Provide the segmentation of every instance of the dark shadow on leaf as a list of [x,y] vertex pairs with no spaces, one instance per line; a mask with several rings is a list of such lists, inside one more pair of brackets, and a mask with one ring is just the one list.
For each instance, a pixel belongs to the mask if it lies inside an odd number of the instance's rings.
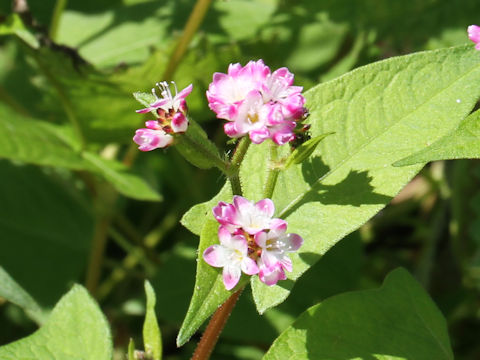
[[[311,189],[305,193],[295,204],[282,215],[286,217],[303,205],[310,202],[318,202],[328,205],[343,205],[358,206],[372,204],[387,204],[393,197],[377,193],[371,184],[372,178],[367,171],[361,171],[351,170],[345,178],[337,184],[331,185],[326,185],[321,182],[328,176],[328,168],[318,156],[306,163],[302,164],[302,171],[305,181],[311,185]],[[320,178],[319,174],[322,174]]]
[[299,255],[300,257],[303,261],[311,266],[315,264],[321,257],[320,255],[312,252],[300,252]]
[[296,282],[290,279],[285,279],[287,280],[279,281],[277,284],[277,286],[281,287],[287,290],[290,290],[294,287],[295,283]]

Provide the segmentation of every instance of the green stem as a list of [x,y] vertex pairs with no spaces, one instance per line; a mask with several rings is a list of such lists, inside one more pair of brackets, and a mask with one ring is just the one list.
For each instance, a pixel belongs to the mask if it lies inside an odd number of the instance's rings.
[[94,236],[92,240],[92,246],[90,256],[89,264],[87,270],[86,282],[86,286],[88,290],[92,296],[96,295],[97,288],[100,277],[101,270],[106,243],[107,236],[110,223],[110,218],[101,216],[97,221],[94,232]]
[[49,34],[49,37],[54,41],[56,40],[57,32],[58,32],[58,28],[61,16],[67,4],[67,0],[57,0],[55,6],[54,11],[52,17]]
[[266,181],[263,196],[265,198],[272,198],[272,197],[280,171],[276,163],[278,159],[278,145],[272,142],[270,144],[270,159],[269,170]]
[[251,142],[248,137],[243,137],[239,142],[231,159],[230,164],[227,170],[227,177],[230,182],[232,190],[233,195],[242,195],[242,191],[240,179],[239,174],[240,167],[246,153]]
[[203,20],[210,5],[211,0],[197,0],[194,8],[191,13],[178,44],[169,60],[168,64],[163,77],[165,81],[171,80],[178,66],[186,51],[188,46]]

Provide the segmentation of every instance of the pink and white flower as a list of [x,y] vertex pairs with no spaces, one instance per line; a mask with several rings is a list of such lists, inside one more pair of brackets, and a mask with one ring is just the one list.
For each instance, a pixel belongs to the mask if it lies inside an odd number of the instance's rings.
[[252,142],[259,144],[269,138],[279,145],[292,141],[295,137],[294,131],[298,121],[302,119],[305,113],[305,99],[301,93],[303,88],[298,86],[293,86],[294,75],[285,68],[281,68],[271,73],[269,68],[260,60],[255,62],[251,61],[243,67],[239,64],[230,64],[227,74],[215,73],[207,94],[210,108],[216,113],[217,117],[228,121],[224,127],[226,134],[231,137],[240,137],[248,134]]
[[475,43],[476,44],[475,48],[478,50],[480,50],[480,26],[474,25],[470,25],[467,30],[468,32],[469,39]]
[[[219,202],[213,209],[214,218],[220,223],[219,232],[220,245],[213,245],[206,249],[203,255],[206,262],[212,266],[223,267],[223,279],[226,287],[229,291],[237,284],[241,274],[240,270],[249,275],[258,274],[261,281],[268,285],[274,285],[280,280],[286,280],[285,271],[292,272],[292,263],[288,254],[296,251],[301,247],[303,240],[298,234],[286,233],[287,221],[277,218],[272,218],[275,209],[273,202],[269,199],[264,199],[254,203],[240,196],[234,196],[232,204],[223,202]],[[254,267],[251,261],[255,263]]]
[[273,202],[269,199],[264,199],[254,203],[240,196],[233,196],[233,204],[229,204],[224,202],[219,202],[217,206],[213,208],[213,212],[214,216],[218,222],[232,232],[240,228],[248,234],[254,235],[258,232],[269,228],[275,208]]
[[233,289],[237,284],[241,276],[241,271],[248,275],[253,275],[259,272],[256,262],[248,256],[248,246],[245,237],[241,235],[232,235],[225,227],[220,227],[218,233],[220,244],[216,244],[209,247],[204,251],[203,256],[204,260],[211,266],[223,268],[223,281],[227,290]]
[[147,124],[147,128],[137,129],[133,141],[139,145],[139,150],[144,151],[150,151],[159,148],[163,148],[167,147],[173,143],[173,137],[161,129],[156,129],[148,128]]
[[265,267],[272,267],[279,263],[286,271],[292,272],[292,264],[291,260],[288,256],[288,253],[295,252],[301,247],[303,240],[299,235],[292,233],[286,233],[287,223],[281,219],[274,219],[271,223],[270,228],[268,232],[263,231],[255,234],[255,241],[262,250],[261,254],[261,258]]
[[146,122],[146,129],[138,129],[133,139],[139,146],[139,149],[143,151],[150,151],[159,148],[167,147],[173,143],[174,137],[170,134],[176,134],[186,132],[189,124],[186,115],[187,107],[185,98],[191,93],[193,87],[191,84],[179,92],[174,82],[172,82],[175,89],[175,96],[173,96],[167,82],[162,82],[155,84],[161,89],[161,98],[158,97],[154,89],[151,90],[156,99],[149,107],[137,111],[137,113],[146,113],[154,110],[157,116],[157,120],[150,120]]

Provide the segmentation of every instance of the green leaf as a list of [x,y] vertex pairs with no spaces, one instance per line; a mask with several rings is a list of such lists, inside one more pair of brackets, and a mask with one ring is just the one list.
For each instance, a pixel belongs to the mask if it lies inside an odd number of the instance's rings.
[[[135,99],[145,107],[149,107],[151,105],[150,104],[154,103],[157,99],[152,93],[139,92],[135,92],[132,94]],[[154,115],[156,115],[155,111],[154,113],[153,111]]]
[[308,309],[286,330],[277,338],[263,359],[267,360],[284,359],[314,359],[318,360],[337,359],[428,360],[432,359],[445,360],[453,360],[453,355],[449,340],[445,319],[428,295],[405,269],[397,269],[388,275],[382,287],[378,289],[346,293],[332,297]]
[[218,149],[213,142],[209,140],[205,131],[196,122],[189,118],[189,126],[187,132],[176,137],[175,148],[179,151],[182,156],[192,164],[203,169],[207,169],[215,166],[215,164],[223,162],[219,154]]
[[207,220],[201,232],[198,254],[199,254],[194,292],[184,321],[177,337],[177,346],[181,346],[186,343],[207,318],[232,294],[243,286],[248,281],[244,276],[235,288],[230,291],[226,291],[222,278],[222,269],[212,267],[204,261],[202,255],[205,249],[211,245],[218,243],[218,225],[217,221]]
[[299,164],[306,160],[306,159],[312,155],[318,145],[323,139],[329,135],[334,133],[327,133],[315,137],[307,141],[299,146],[290,154],[285,163],[285,169],[288,169],[291,165],[295,164]]
[[98,306],[83,287],[77,285],[61,299],[55,307],[45,325],[33,334],[25,338],[7,345],[0,348],[0,359],[5,360],[31,359],[40,360],[63,360],[67,359],[84,360],[112,360],[112,341],[109,326]]
[[39,43],[35,36],[26,28],[21,19],[19,15],[15,13],[16,14],[10,14],[4,22],[0,23],[0,35],[16,35],[26,43],[33,48],[39,48]]
[[2,202],[0,209],[0,265],[41,305],[53,306],[61,295],[83,274],[93,234],[93,225],[92,208],[78,188],[70,188],[62,177],[69,177],[68,172],[56,172],[51,169],[42,169],[32,166],[16,166],[3,159],[0,163],[0,198]]
[[69,138],[67,129],[23,116],[0,104],[0,157],[39,165],[43,165],[64,167],[72,169],[88,169],[89,165],[81,157],[79,152],[74,151]]
[[[300,234],[305,241],[298,254],[292,254],[293,272],[287,275],[290,279],[270,288],[260,282],[257,277],[252,277],[253,294],[260,313],[282,302],[289,294],[295,280],[309,268],[332,246],[346,235],[361,226],[385,206],[424,165],[399,168],[390,165],[394,162],[423,148],[449,132],[470,112],[480,95],[480,57],[472,46],[461,46],[388,59],[355,70],[339,78],[317,86],[305,93],[310,116],[312,137],[332,131],[336,133],[323,140],[308,161],[291,167],[279,175],[273,198],[276,208],[276,215],[288,221],[288,231]],[[262,189],[257,178],[242,176],[246,197],[255,200],[260,198]],[[258,162],[269,158],[266,149],[262,147],[263,155],[257,156],[254,163],[245,162],[243,172],[253,174],[261,166]],[[252,180],[254,187],[248,186]]]
[[394,163],[393,166],[406,166],[420,163],[424,163],[437,160],[480,158],[480,111],[477,111],[464,119],[456,129],[441,138],[426,148],[401,160]]
[[[255,302],[260,313],[283,302],[290,293],[295,281],[338,241],[362,225],[384,207],[420,169],[422,165],[400,168],[390,166],[396,161],[424,147],[446,134],[469,113],[480,95],[480,57],[471,45],[392,58],[357,69],[339,78],[317,86],[305,93],[313,137],[330,132],[336,132],[320,143],[309,159],[280,173],[273,196],[276,209],[275,216],[288,220],[288,232],[301,234],[305,241],[299,253],[292,254],[293,272],[288,274],[289,279],[274,286],[266,286],[254,275],[251,280]],[[261,199],[266,179],[269,159],[268,143],[251,146],[241,167],[241,175],[244,197],[256,201]],[[218,195],[208,202],[194,206],[182,219],[182,223],[195,233],[208,218],[210,210],[219,200],[231,202],[231,196],[225,186]],[[289,147],[280,147],[281,156],[288,156]],[[212,278],[212,284],[219,279]]]
[[0,266],[0,296],[10,302],[20,307],[25,311],[28,316],[38,324],[42,324],[45,318],[45,314],[41,308],[33,298]]
[[155,312],[156,296],[153,288],[150,283],[146,280],[144,285],[147,299],[145,320],[143,327],[143,332],[144,348],[147,355],[153,358],[153,360],[161,360],[162,356],[162,342],[160,330],[157,320]]
[[118,192],[128,197],[140,200],[159,201],[162,199],[161,195],[156,191],[143,179],[120,162],[102,158],[94,154],[85,152],[83,156],[91,166],[93,171],[97,173],[113,186]]

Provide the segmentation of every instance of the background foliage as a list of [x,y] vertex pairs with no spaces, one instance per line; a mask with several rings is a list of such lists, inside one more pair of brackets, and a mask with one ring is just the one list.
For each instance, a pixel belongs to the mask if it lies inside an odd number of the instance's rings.
[[[190,0],[151,1],[141,0],[69,1],[60,16],[54,15],[55,0],[29,2],[36,23],[24,27],[19,19],[12,17],[9,3],[0,4],[0,84],[0,266],[35,299],[27,298],[0,305],[0,346],[32,333],[45,312],[50,310],[75,282],[84,283],[93,239],[106,238],[107,244],[96,296],[111,325],[116,360],[124,357],[130,336],[139,344],[145,307],[143,281],[147,277],[156,291],[156,305],[166,359],[189,359],[195,340],[177,350],[174,342],[187,309],[194,286],[198,238],[179,224],[181,217],[192,205],[210,199],[224,183],[217,170],[197,170],[172,149],[139,154],[131,149],[131,136],[143,119],[133,111],[139,106],[130,93],[147,90],[161,78],[194,3]],[[249,289],[241,298],[213,355],[218,359],[260,359],[275,338],[307,308],[341,292],[378,288],[392,269],[402,265],[423,285],[446,318],[453,349],[457,359],[480,358],[478,303],[480,284],[480,195],[476,185],[480,177],[480,167],[476,160],[431,163],[380,213],[354,233],[341,240],[299,279],[288,300],[258,316]],[[466,25],[479,22],[480,4],[472,0],[463,0],[461,6],[448,0],[364,1],[231,0],[214,2],[173,77],[180,88],[193,82],[195,90],[189,98],[190,115],[207,130],[210,138],[220,146],[226,140],[218,121],[208,109],[204,94],[214,71],[225,71],[229,63],[261,58],[273,69],[287,65],[305,89],[362,65],[396,55],[466,43]],[[59,304],[79,301],[88,304],[82,289],[76,287]],[[51,326],[61,310],[55,309],[45,327]],[[54,43],[44,36],[33,36],[48,30]],[[30,319],[16,306],[30,308]],[[333,309],[336,297],[328,299]],[[79,156],[79,148],[88,150]]]

